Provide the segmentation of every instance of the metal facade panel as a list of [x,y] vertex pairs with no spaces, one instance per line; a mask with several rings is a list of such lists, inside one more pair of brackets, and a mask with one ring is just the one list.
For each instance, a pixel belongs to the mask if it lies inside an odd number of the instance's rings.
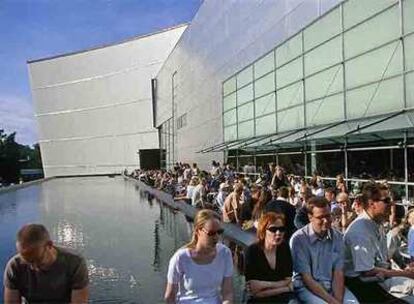
[[139,167],[139,157],[137,153],[139,149],[158,149],[158,132],[152,125],[151,79],[155,77],[161,67],[187,26],[182,26],[176,28],[115,45],[54,58],[30,62],[29,69],[33,99],[34,99],[45,176],[120,173],[124,168],[133,169]]
[[172,52],[157,76],[158,86],[157,112],[156,123],[158,127],[172,116],[171,78],[173,73],[177,73],[176,103],[174,113],[176,118],[187,112],[187,126],[177,131],[178,154],[175,160],[191,162],[196,161],[203,167],[209,165],[212,159],[223,159],[223,153],[196,153],[196,152],[219,143],[223,142],[222,111],[222,82],[226,79],[271,50],[296,32],[303,28],[333,5],[341,2],[341,0],[334,1],[302,0],[285,0],[255,1],[236,0],[232,1],[206,0]]

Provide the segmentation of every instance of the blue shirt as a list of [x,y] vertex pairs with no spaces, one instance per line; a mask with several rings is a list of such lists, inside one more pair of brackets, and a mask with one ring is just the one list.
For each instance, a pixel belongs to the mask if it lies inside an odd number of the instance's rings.
[[414,229],[412,226],[409,230],[408,237],[408,248],[409,254],[411,258],[414,258]]
[[343,239],[342,235],[339,231],[332,229],[328,230],[327,234],[324,238],[320,238],[314,231],[311,223],[310,223],[293,234],[290,243],[293,261],[293,282],[296,289],[303,286],[301,274],[304,273],[310,274],[314,279],[325,286],[329,286],[332,284],[333,276],[333,271],[343,269]]

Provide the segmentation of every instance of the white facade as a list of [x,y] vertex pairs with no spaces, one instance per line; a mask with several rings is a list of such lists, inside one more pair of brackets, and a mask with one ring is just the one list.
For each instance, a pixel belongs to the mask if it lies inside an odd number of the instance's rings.
[[156,74],[186,28],[186,24],[157,33],[140,37],[118,44],[60,56],[32,61],[28,63],[33,97],[40,136],[39,140],[42,156],[45,176],[56,176],[119,173],[125,168],[131,169],[139,167],[138,149],[158,149],[158,130],[153,127],[151,80]]
[[[174,115],[175,124],[180,115],[186,114],[186,125],[174,131],[174,161],[197,162],[202,167],[206,168],[212,160],[223,160],[223,153],[196,153],[204,148],[223,142],[222,103],[222,85],[225,80],[299,31],[342,1],[340,0],[304,0],[234,1],[206,0],[166,61],[157,76],[157,95],[156,126],[160,126]],[[174,90],[174,111],[172,107],[173,99]]]

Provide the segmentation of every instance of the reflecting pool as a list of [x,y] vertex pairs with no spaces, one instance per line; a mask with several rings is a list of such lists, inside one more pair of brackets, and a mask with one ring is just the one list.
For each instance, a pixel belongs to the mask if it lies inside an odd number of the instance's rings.
[[[170,257],[175,251],[189,240],[191,232],[191,226],[182,214],[163,206],[155,199],[140,191],[136,184],[121,177],[84,177],[74,178],[54,179],[15,191],[0,194],[0,281],[2,286],[3,273],[6,262],[15,252],[15,234],[23,224],[31,222],[43,223],[49,229],[56,244],[75,249],[87,259],[91,283],[91,302],[124,303],[158,303],[162,302],[168,264]],[[241,276],[235,275],[235,285],[240,286]],[[0,302],[3,298],[3,291],[1,287]]]

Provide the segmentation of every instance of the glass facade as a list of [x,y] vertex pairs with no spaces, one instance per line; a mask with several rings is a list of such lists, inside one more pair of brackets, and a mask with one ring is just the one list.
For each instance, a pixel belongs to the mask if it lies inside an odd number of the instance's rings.
[[414,49],[414,22],[412,16],[414,6],[411,0],[400,1],[396,0],[381,0],[371,1],[349,0],[339,5],[270,52],[225,81],[223,85],[223,108],[224,138],[225,142],[327,124],[338,121],[361,118],[393,112],[414,106],[414,52],[410,51]]
[[174,158],[174,126],[173,119],[171,118],[163,123],[159,129],[159,134],[160,150],[161,168],[164,169],[172,167],[175,163]]
[[[314,140],[308,138],[299,140],[295,134],[315,129],[335,123],[346,122],[368,124],[378,118],[404,110],[410,113],[414,108],[414,0],[377,0],[373,1],[349,0],[343,2],[268,53],[223,82],[223,126],[224,142],[241,141],[251,138],[259,137],[250,157],[243,155],[244,160],[254,160],[257,167],[263,167],[270,162],[276,162],[285,167],[287,172],[305,176],[317,173],[333,181],[337,174],[345,175],[351,189],[351,182],[373,179],[387,179],[396,193],[414,202],[414,133],[412,128],[414,116],[411,116],[411,126],[403,122],[392,122],[393,135],[387,138],[388,127],[375,131],[375,127],[366,132],[344,136],[348,129]],[[259,146],[269,141],[266,135],[278,134],[283,137],[290,132],[294,132],[272,146]],[[228,151],[233,163],[239,163],[242,158],[235,156],[248,151]],[[259,152],[268,154],[261,156]]]

